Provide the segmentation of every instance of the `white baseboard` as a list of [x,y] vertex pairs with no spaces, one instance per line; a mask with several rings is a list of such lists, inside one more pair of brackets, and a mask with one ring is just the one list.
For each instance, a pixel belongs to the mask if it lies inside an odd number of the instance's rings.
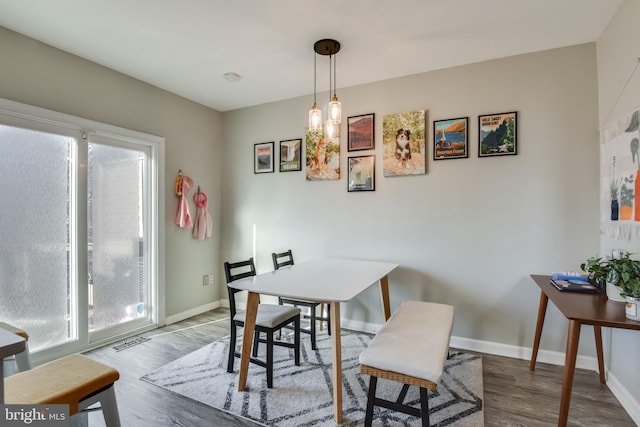
[[[223,301],[216,301],[201,306],[190,309],[186,311],[169,316],[165,317],[165,324],[167,325],[175,323],[208,311],[224,306]],[[228,307],[228,301],[226,306]]]
[[[524,347],[452,336],[450,346],[457,349],[470,351],[525,360],[531,360],[532,349]],[[640,426],[640,401],[625,388],[616,377],[608,372],[604,372],[607,379],[607,385],[614,395],[636,424]],[[229,307],[229,300],[220,300],[166,318],[166,324],[171,324],[219,307]],[[374,323],[341,319],[341,326],[346,329],[371,333],[376,333],[383,325]],[[560,366],[564,365],[565,356],[562,352],[539,350],[537,362],[546,363]],[[598,372],[597,360],[595,357],[578,355],[576,362],[576,368],[586,369]]]

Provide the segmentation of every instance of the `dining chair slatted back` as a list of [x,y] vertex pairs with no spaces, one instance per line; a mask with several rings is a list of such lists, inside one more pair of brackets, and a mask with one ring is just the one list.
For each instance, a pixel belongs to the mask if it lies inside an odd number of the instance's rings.
[[[320,321],[320,330],[322,330],[323,323],[326,322],[328,334],[330,335],[330,306],[327,304],[327,313],[325,318],[324,311],[324,303],[318,302],[279,297],[279,305],[289,304],[295,307],[301,306],[309,308],[309,314],[305,314],[304,317],[310,319],[310,324],[308,329],[301,327],[300,331],[310,335],[312,348],[313,350],[317,349],[316,337],[317,339],[316,322]],[[287,251],[276,253],[272,253],[272,259],[275,271],[284,267],[295,266],[292,250],[288,249]],[[320,305],[320,316],[317,315],[316,310]]]
[[[293,348],[295,365],[300,365],[300,309],[295,307],[284,307],[280,305],[259,303],[255,327],[253,352],[250,361],[255,364],[266,368],[267,374],[267,388],[273,388],[273,346]],[[244,327],[245,321],[245,313],[237,310],[235,295],[244,291],[228,286],[231,282],[249,277],[255,276],[256,272],[253,257],[247,260],[233,263],[225,262],[224,267],[227,285],[231,315],[231,322],[230,341],[228,357],[227,372],[233,372],[235,358],[240,356],[240,352],[236,350],[237,332],[237,327]],[[293,342],[274,340],[274,334],[286,326],[291,326],[294,332],[294,338]],[[266,359],[258,359],[259,343],[266,343]],[[261,338],[260,333],[266,334],[266,338]]]

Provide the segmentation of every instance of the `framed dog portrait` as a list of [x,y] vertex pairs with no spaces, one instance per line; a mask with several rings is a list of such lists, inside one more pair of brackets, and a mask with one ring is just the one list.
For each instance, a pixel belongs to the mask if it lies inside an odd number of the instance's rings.
[[307,129],[306,134],[305,150],[306,180],[310,181],[333,180],[340,180],[340,149],[339,134],[332,138],[327,138],[322,130],[318,131],[311,131]]
[[279,144],[280,154],[280,165],[279,170],[280,172],[301,171],[301,151],[302,139],[292,139],[288,140],[281,140]]
[[502,113],[486,115],[480,115],[478,118],[479,132],[479,143],[478,147],[479,153],[479,157],[486,157],[510,155],[517,155],[517,112],[509,112],[507,113]]
[[374,130],[375,113],[370,113],[370,114],[348,117],[347,124],[348,122],[348,151],[369,150],[375,149]]
[[274,147],[274,142],[269,142],[263,143],[254,144],[254,174],[265,173],[270,173],[274,172],[274,161],[273,157]]
[[426,141],[425,110],[383,116],[383,169],[384,177],[426,174]]
[[365,191],[375,191],[375,155],[366,156],[348,157],[348,192]]
[[468,158],[468,117],[433,121],[433,159],[438,160],[464,158]]

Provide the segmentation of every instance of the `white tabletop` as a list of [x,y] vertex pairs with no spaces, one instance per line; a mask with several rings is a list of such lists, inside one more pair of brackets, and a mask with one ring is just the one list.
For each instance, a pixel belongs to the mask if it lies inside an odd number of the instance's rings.
[[255,276],[231,282],[229,286],[238,289],[269,295],[326,302],[336,301],[341,302],[348,301],[395,269],[399,264],[385,262],[342,259],[317,259]]
[[11,332],[5,330],[0,328],[0,362],[4,358],[21,352],[25,350],[26,346],[24,338]]

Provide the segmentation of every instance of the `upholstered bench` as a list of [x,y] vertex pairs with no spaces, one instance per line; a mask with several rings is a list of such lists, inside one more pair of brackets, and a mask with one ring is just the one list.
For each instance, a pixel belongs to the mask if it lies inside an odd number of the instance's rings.
[[[20,336],[25,339],[25,350],[22,352],[15,355],[15,364],[17,365],[18,371],[23,371],[31,369],[31,365],[30,354],[28,346],[28,342],[29,336],[27,332],[12,325],[0,321],[0,328]],[[14,373],[13,364],[9,365],[11,369],[4,369],[5,375],[10,375]],[[12,362],[14,359],[7,359]]]
[[86,409],[95,403],[100,402],[107,427],[120,427],[120,422],[114,388],[114,384],[119,378],[119,372],[115,369],[80,354],[74,354],[45,364],[24,372],[5,378],[5,404],[68,404],[70,417]]
[[[359,355],[360,373],[370,375],[370,379],[365,420],[365,426],[370,427],[372,423],[374,406],[379,406],[416,416],[421,417],[423,426],[429,426],[429,414],[427,389],[435,390],[442,376],[445,362],[447,358],[454,316],[454,307],[449,305],[417,301],[405,301],[381,328],[367,348]],[[397,401],[390,401],[375,397],[378,377],[404,384]],[[419,386],[420,390],[420,409],[403,404],[409,385]]]

